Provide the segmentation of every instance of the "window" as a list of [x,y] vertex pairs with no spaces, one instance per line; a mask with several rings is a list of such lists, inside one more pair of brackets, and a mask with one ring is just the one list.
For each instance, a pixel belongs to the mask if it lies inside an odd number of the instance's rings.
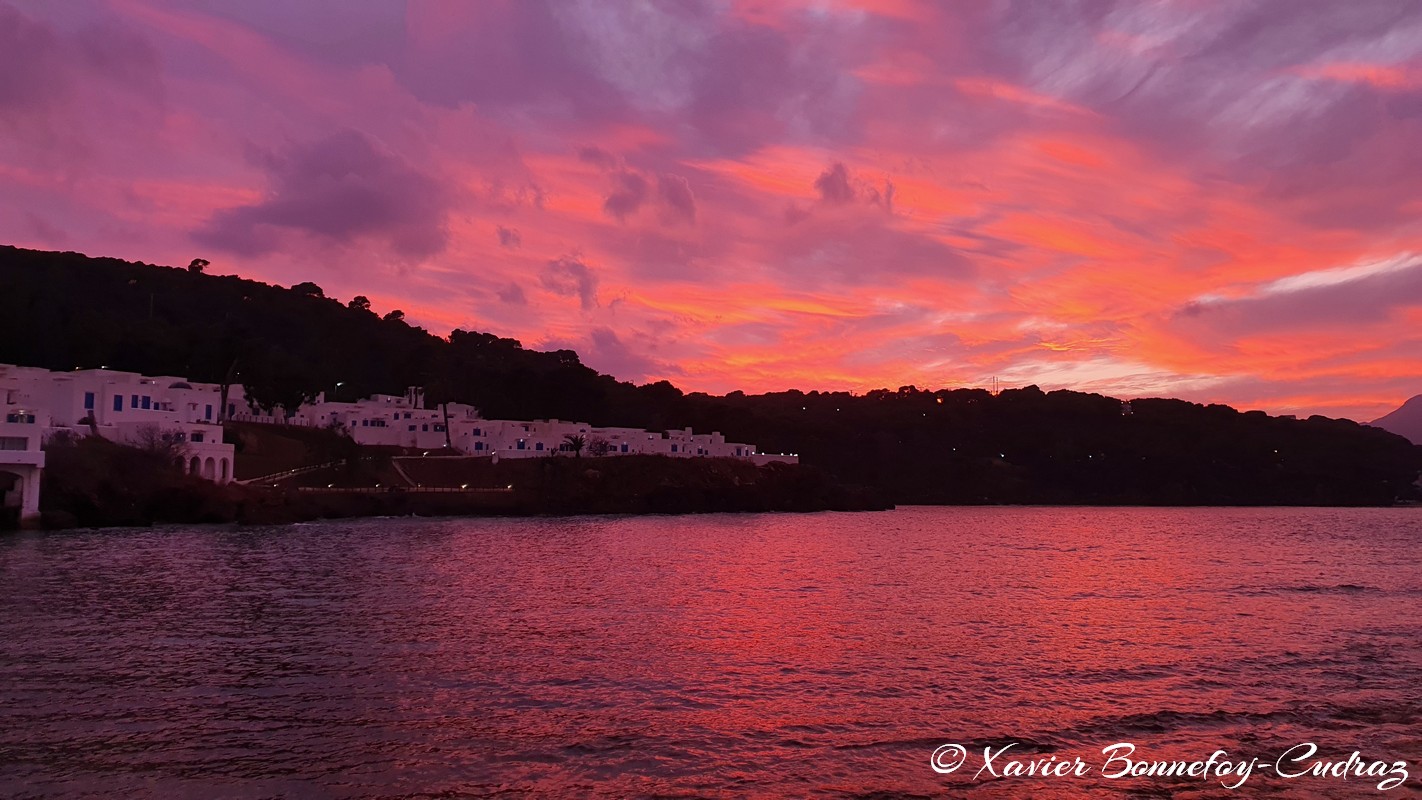
[[369,425],[369,420],[362,419],[361,422],[361,426],[364,427],[368,427]]
[[151,409],[151,396],[143,396],[141,400],[141,405],[142,409],[147,410]]
[[541,441],[535,444],[535,451],[540,451],[544,450],[544,445]]
[[36,419],[34,415],[23,412],[7,413],[5,422],[15,424],[33,424]]
[[445,432],[446,426],[442,424],[436,424],[433,429],[437,432]]
[[0,451],[20,451],[29,450],[27,437],[0,437]]
[[517,449],[522,450],[526,449],[526,445],[524,440],[520,439],[517,443]]
[[120,394],[113,397],[113,410],[116,412],[121,412],[123,408],[123,398]]
[[671,447],[671,452],[675,453],[678,452],[678,447],[676,444],[672,444]]
[[135,394],[130,396],[130,408],[135,409],[139,407],[139,396]]
[[476,427],[472,431],[472,435],[477,436],[483,436],[481,429]]
[[213,407],[211,404],[207,404],[205,408],[205,419],[211,420],[213,416]]
[[629,453],[629,447],[627,443],[622,443],[619,450],[623,453]]
[[190,438],[193,443],[203,443],[205,440],[205,433],[201,432],[193,432]]
[[398,421],[400,418],[399,412],[395,412],[393,415],[393,419]]
[[421,427],[421,431],[424,432],[428,432],[429,430],[429,425],[427,424],[422,424]]
[[476,442],[474,446],[474,451],[482,451],[484,448],[484,442]]
[[409,412],[405,412],[403,417],[407,420],[411,419],[411,413]]
[[742,456],[742,448],[737,447],[736,449],[735,447],[735,455],[738,457]]
[[227,409],[227,415],[230,417],[235,415],[235,404],[229,402]]
[[92,411],[95,407],[95,392],[86,392],[84,396],[84,409]]

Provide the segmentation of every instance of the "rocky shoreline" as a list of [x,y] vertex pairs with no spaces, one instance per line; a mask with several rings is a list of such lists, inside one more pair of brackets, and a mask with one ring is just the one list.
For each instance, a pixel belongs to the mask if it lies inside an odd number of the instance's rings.
[[[42,496],[41,527],[53,529],[187,523],[281,524],[326,519],[378,516],[519,516],[597,514],[659,514],[791,511],[795,512],[884,510],[893,506],[877,492],[836,484],[811,468],[779,464],[760,466],[729,459],[677,459],[651,455],[593,459],[558,457],[493,463],[488,459],[412,458],[396,469],[391,457],[355,461],[274,485],[218,485],[186,475],[153,454],[98,439],[86,439],[51,450]],[[399,482],[389,476],[398,473],[408,477]]]

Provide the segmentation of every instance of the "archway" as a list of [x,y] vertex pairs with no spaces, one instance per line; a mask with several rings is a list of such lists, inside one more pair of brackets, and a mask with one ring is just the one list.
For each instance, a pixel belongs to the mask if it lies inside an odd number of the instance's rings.
[[229,464],[228,459],[224,458],[219,461],[219,483],[224,484],[228,482],[229,474]]
[[190,464],[189,474],[193,476],[197,476],[200,474],[201,466],[201,459],[196,456],[192,457]]
[[208,457],[205,461],[203,467],[203,477],[208,480],[213,480],[215,476],[215,472],[216,468],[215,461],[212,457]]
[[39,499],[42,470],[40,465],[7,463],[0,465],[0,528],[22,527],[37,524],[39,515]]
[[0,471],[0,530],[18,528],[22,513],[24,482],[22,476],[12,472]]

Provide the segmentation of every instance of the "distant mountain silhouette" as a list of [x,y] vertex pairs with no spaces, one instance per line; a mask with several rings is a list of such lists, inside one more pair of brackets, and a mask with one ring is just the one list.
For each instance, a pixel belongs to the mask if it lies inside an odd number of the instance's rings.
[[1398,409],[1370,423],[1372,426],[1379,427],[1407,438],[1415,444],[1422,445],[1422,395],[1417,395],[1408,400]]

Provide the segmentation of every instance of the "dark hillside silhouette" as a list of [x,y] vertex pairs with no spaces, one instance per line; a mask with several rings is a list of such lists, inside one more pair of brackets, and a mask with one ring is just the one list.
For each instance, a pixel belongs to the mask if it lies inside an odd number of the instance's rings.
[[993,394],[981,389],[923,390],[910,387],[859,394],[792,391],[762,395],[685,393],[665,381],[639,386],[597,373],[569,349],[543,353],[488,333],[455,331],[446,339],[410,325],[394,310],[381,315],[363,296],[339,301],[309,282],[287,289],[235,277],[88,256],[0,247],[0,361],[60,370],[105,366],[150,374],[179,375],[206,382],[240,381],[262,405],[292,405],[321,391],[346,401],[375,392],[400,393],[409,385],[426,385],[428,402],[461,401],[475,404],[488,418],[556,418],[663,430],[688,426],[755,443],[765,452],[793,452],[840,482],[882,489],[899,503],[1375,504],[1415,497],[1422,449],[1384,430],[1321,417],[1297,420],[1167,399],[1120,401],[1099,395],[1025,388]]

